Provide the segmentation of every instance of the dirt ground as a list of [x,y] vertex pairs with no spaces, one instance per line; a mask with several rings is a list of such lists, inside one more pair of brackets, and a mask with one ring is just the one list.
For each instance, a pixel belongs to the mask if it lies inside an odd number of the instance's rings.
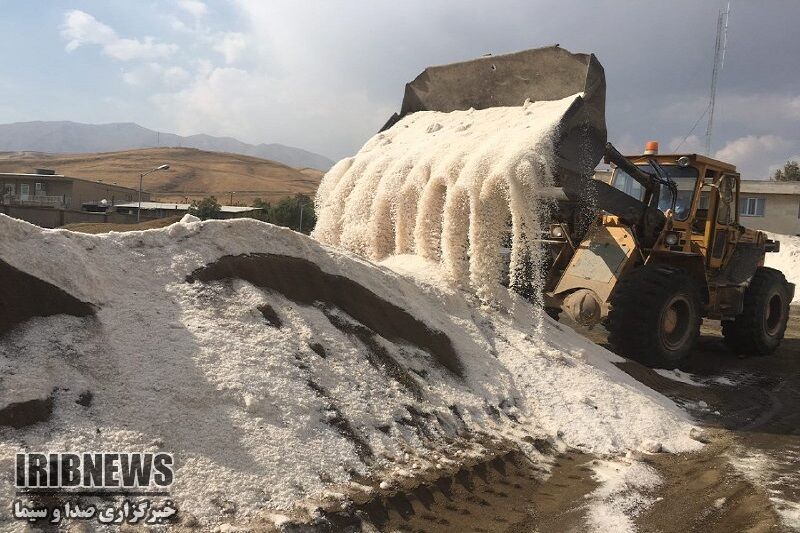
[[63,226],[59,229],[66,229],[72,231],[84,233],[95,234],[105,233],[113,231],[119,232],[136,231],[166,227],[180,220],[181,216],[174,216],[133,224],[94,223],[76,223]]
[[[723,346],[719,323],[705,322],[698,348],[689,361],[680,367],[689,383],[672,379],[631,361],[619,365],[632,376],[682,405],[704,430],[705,448],[698,453],[645,455],[643,460],[658,471],[664,482],[650,495],[656,502],[638,512],[634,525],[641,532],[755,532],[794,531],[800,521],[797,504],[800,500],[800,308],[793,308],[787,336],[778,352],[768,357],[751,357],[746,354],[732,354]],[[542,484],[540,468],[519,458],[505,461],[501,468],[488,468],[427,491],[424,497],[412,494],[399,503],[386,501],[378,524],[371,520],[374,530],[428,532],[463,531],[520,533],[525,532],[586,532],[587,497],[597,486],[588,463],[597,458],[574,452],[559,456],[550,478]],[[599,344],[606,344],[606,332],[600,327],[590,331],[570,325]]]

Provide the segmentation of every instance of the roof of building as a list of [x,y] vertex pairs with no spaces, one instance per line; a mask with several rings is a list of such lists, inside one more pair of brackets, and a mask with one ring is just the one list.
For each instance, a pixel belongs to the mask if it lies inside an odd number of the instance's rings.
[[0,176],[5,176],[28,177],[38,177],[51,178],[58,177],[63,178],[67,176],[56,174],[47,174],[27,173],[1,172]]
[[740,192],[747,193],[773,194],[800,195],[800,182],[796,182],[792,181],[782,182],[766,180],[741,180]]
[[[180,203],[156,202],[146,201],[142,201],[141,206],[142,210],[168,210],[187,211],[192,204]],[[242,212],[247,212],[261,210],[261,208],[246,206],[227,206],[223,205],[221,208],[221,212],[237,213]],[[120,203],[116,204],[116,207],[132,208],[139,208],[139,202],[128,202],[126,203]]]

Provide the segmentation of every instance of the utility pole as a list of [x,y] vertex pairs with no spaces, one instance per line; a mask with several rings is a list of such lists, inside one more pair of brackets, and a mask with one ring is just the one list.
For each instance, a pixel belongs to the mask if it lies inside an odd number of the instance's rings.
[[299,226],[299,230],[302,234],[303,220],[303,207],[304,207],[302,203],[300,203],[300,215]]
[[141,222],[140,221],[141,208],[142,196],[142,188],[144,173],[140,173],[140,180],[138,194],[138,198],[137,219],[137,223]]
[[712,136],[716,94],[718,77],[723,68],[727,43],[727,33],[730,10],[730,2],[728,2],[725,10],[720,10],[718,17],[714,61],[711,83],[708,121],[706,133],[706,143],[705,147],[706,155],[710,156]]

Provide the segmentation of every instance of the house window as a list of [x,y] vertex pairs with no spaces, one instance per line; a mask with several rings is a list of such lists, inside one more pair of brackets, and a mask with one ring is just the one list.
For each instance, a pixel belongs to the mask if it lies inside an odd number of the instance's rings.
[[29,198],[30,192],[30,188],[29,184],[23,184],[20,184],[20,198],[23,200],[28,200]]
[[11,196],[11,197],[15,196],[15,184],[5,184],[4,195],[5,196]]
[[741,199],[740,208],[740,216],[746,216],[763,217],[765,210],[765,198],[747,197]]
[[45,192],[44,183],[40,182],[36,182],[35,185],[35,196],[44,196]]

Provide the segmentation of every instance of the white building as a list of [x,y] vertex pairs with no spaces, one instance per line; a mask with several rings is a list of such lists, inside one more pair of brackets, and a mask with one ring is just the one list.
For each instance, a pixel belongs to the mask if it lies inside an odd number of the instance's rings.
[[739,201],[740,223],[745,227],[789,235],[800,235],[800,182],[779,182],[763,180],[742,180]]

